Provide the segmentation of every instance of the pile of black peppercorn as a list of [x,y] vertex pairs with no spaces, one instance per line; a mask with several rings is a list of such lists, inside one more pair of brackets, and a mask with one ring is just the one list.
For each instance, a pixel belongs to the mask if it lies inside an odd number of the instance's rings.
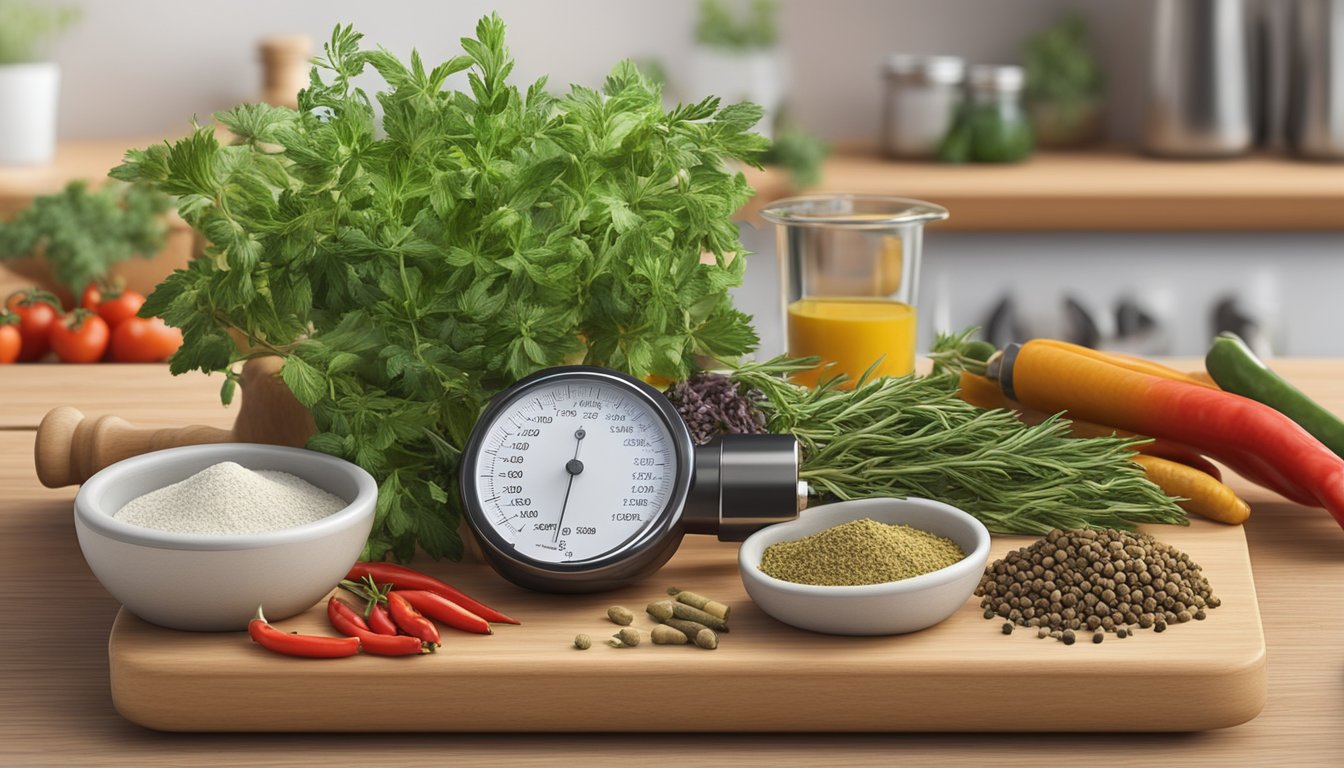
[[1038,628],[1038,637],[1053,637],[1071,646],[1080,632],[1090,632],[1094,643],[1102,642],[1106,632],[1115,632],[1120,639],[1132,635],[1136,627],[1161,632],[1169,625],[1206,618],[1205,611],[1221,605],[1198,566],[1189,556],[1146,535],[1115,530],[1055,530],[1038,542],[1012,552],[988,566],[977,590],[986,619],[1000,618],[1017,625]]

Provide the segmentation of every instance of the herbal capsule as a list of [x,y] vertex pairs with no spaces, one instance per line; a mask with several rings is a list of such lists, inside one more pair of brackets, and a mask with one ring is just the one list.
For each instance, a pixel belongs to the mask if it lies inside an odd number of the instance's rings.
[[710,629],[706,628],[701,630],[694,636],[694,644],[703,649],[710,650],[716,649],[718,645],[718,638],[716,633]]
[[695,593],[673,587],[668,589],[668,594],[672,596],[678,601],[704,611],[727,622],[729,615],[730,607],[722,603],[710,599]]
[[621,626],[629,626],[634,621],[634,614],[628,609],[622,606],[613,606],[607,609],[607,615],[610,621]]
[[616,647],[634,647],[639,645],[641,638],[637,629],[627,627],[622,629],[611,638],[610,644]]
[[664,625],[659,625],[654,627],[651,633],[652,643],[660,645],[668,645],[675,644],[679,645],[688,643],[689,639],[686,634],[670,626]]
[[703,611],[682,603],[668,600],[651,603],[646,608],[647,612],[657,620],[665,623],[668,619],[675,618],[697,622],[717,631],[724,632],[728,631],[727,623],[721,619]]
[[701,631],[708,628],[696,622],[673,618],[661,623],[677,630],[692,639]]

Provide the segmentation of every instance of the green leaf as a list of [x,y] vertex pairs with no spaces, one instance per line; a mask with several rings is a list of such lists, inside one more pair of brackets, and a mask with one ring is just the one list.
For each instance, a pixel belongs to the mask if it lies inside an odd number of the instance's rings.
[[330,433],[319,433],[312,436],[307,443],[307,449],[342,457],[346,454],[344,440],[338,435]]
[[232,109],[216,113],[214,118],[228,128],[236,137],[238,143],[257,144],[281,144],[280,136],[299,118],[293,109],[261,103],[239,104]]
[[325,395],[325,381],[321,373],[299,357],[291,355],[286,357],[281,369],[281,377],[300,404],[310,407]]
[[436,483],[430,481],[426,483],[431,497],[435,502],[442,503],[446,503],[448,500],[448,494],[443,488]]

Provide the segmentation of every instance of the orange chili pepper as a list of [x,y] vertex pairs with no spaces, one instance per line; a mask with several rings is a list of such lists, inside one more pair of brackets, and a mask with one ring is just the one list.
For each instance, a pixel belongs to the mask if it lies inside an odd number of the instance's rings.
[[1001,361],[1000,382],[1007,394],[1027,406],[1045,412],[1069,411],[1068,415],[1178,442],[1226,463],[1240,473],[1302,503],[1326,508],[1344,527],[1344,461],[1289,418],[1253,400],[1199,384],[1140,372],[1059,345],[1031,342],[1010,347]]
[[1128,354],[1101,351],[1059,340],[1042,338],[1030,340],[1030,344],[1052,346],[1103,362],[1109,363],[1136,372],[1188,383],[1214,389],[1218,388],[1206,374],[1202,376],[1186,373],[1156,362]]

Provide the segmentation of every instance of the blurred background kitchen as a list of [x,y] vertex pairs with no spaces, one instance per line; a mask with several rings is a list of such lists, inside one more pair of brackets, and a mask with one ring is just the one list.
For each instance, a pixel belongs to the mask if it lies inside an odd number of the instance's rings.
[[[1344,0],[878,0],[778,1],[613,0],[440,2],[330,0],[322,3],[237,0],[224,6],[157,0],[0,2],[0,218],[11,218],[74,179],[99,183],[124,150],[187,132],[191,118],[258,98],[284,104],[306,80],[306,62],[337,23],[353,23],[369,40],[404,56],[414,45],[429,62],[449,57],[478,16],[497,9],[508,25],[520,83],[548,73],[551,84],[599,84],[613,62],[628,56],[665,83],[669,102],[713,94],[762,102],[776,147],[765,172],[751,172],[759,200],[741,214],[744,242],[753,253],[738,303],[757,318],[766,354],[784,350],[774,228],[755,214],[762,202],[805,191],[880,193],[926,199],[951,210],[926,232],[919,301],[921,347],[937,332],[978,324],[996,344],[1043,335],[1144,354],[1201,355],[1212,332],[1238,330],[1265,354],[1344,355],[1336,292],[1344,282],[1344,33]],[[125,261],[115,269],[150,285],[200,245],[176,223],[155,259]],[[55,277],[32,253],[0,253],[0,292]]]

